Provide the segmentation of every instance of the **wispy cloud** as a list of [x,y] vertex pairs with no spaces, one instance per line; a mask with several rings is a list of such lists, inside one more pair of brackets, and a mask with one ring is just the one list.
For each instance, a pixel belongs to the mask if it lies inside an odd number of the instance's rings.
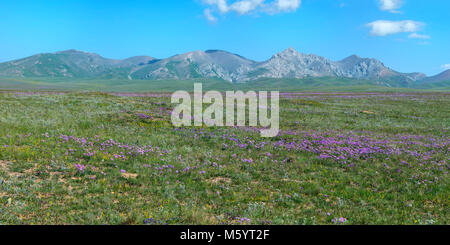
[[204,14],[208,21],[212,22],[216,22],[217,20],[217,18],[212,14],[210,9],[205,9],[204,12]]
[[380,8],[380,9],[384,11],[388,11],[394,13],[399,13],[398,9],[402,7],[403,3],[403,0],[379,0]]
[[367,27],[371,28],[370,34],[374,36],[385,36],[400,33],[414,33],[420,30],[425,25],[424,23],[410,20],[398,21],[379,20],[366,24]]
[[203,0],[203,3],[209,6],[204,13],[206,18],[211,21],[216,21],[217,19],[212,13],[212,11],[216,11],[222,14],[233,12],[242,15],[259,12],[273,14],[284,12],[290,12],[295,11],[299,8],[301,4],[301,0],[274,0],[270,1],[264,0],[238,0],[234,1],[224,0]]
[[450,64],[445,64],[441,66],[441,69],[446,70],[450,69]]
[[432,38],[428,35],[423,34],[419,34],[415,32],[410,34],[409,33],[408,38],[419,39],[429,39]]

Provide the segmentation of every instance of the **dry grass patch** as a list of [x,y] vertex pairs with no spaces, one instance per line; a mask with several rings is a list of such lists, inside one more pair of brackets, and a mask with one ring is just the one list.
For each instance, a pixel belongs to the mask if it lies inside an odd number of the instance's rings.
[[6,161],[0,160],[0,170],[8,171],[8,163]]
[[208,183],[215,184],[219,184],[230,183],[233,181],[229,178],[223,177],[218,177],[214,178],[211,178],[207,180]]
[[131,178],[135,178],[134,179],[138,177],[138,174],[128,173],[121,173],[121,176],[127,179]]

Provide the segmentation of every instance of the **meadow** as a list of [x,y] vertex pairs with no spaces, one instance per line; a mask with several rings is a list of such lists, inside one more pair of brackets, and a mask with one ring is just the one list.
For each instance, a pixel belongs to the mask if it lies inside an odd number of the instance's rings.
[[280,107],[281,132],[276,138],[261,138],[256,128],[214,128],[202,127],[174,128],[170,122],[170,94],[160,93],[36,92],[2,91],[0,97],[0,224],[144,224],[151,225],[174,224],[328,224],[332,225],[375,224],[450,224],[449,132],[450,122],[450,93],[404,91],[398,92],[285,92],[281,94]]
[[209,78],[199,78],[192,80],[139,80],[117,79],[89,79],[38,77],[34,78],[14,77],[4,77],[0,76],[0,90],[25,91],[72,91],[76,92],[80,91],[95,92],[99,91],[104,92],[140,92],[144,91],[161,92],[172,92],[177,90],[192,91],[194,83],[201,82],[205,90],[216,90],[220,91],[233,90],[239,90],[248,91],[257,88],[261,91],[275,91],[296,92],[300,91],[305,92],[406,92],[448,92],[450,89],[450,81],[438,83],[412,84],[408,87],[403,87],[399,86],[394,83],[390,86],[386,86],[375,81],[330,77],[325,77],[297,79],[287,79],[289,78],[278,79],[264,78],[243,83],[230,83],[219,79]]

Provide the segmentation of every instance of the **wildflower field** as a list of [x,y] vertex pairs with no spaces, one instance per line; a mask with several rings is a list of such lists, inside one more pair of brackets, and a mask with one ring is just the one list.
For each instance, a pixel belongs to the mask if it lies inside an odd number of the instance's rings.
[[214,128],[202,127],[174,128],[170,121],[170,93],[137,94],[57,92],[10,92],[0,93],[0,224],[7,224],[291,224],[450,224],[450,180],[449,176],[450,118],[450,93],[282,93],[280,101],[280,135],[274,138],[261,138],[256,128]]

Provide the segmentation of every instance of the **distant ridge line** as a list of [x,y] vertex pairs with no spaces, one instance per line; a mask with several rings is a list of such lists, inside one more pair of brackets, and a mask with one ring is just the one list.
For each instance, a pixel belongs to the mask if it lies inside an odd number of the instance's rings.
[[381,85],[399,87],[410,87],[415,84],[422,83],[438,83],[450,80],[450,69],[436,76],[428,77],[420,72],[410,73],[402,73],[385,66],[380,60],[369,58],[362,58],[355,54],[338,61],[334,61],[318,55],[300,53],[291,47],[274,55],[268,60],[259,62],[248,59],[240,55],[217,49],[211,49],[204,51],[193,51],[163,59],[158,59],[148,56],[136,56],[125,59],[109,59],[96,54],[72,49],[50,53],[43,53],[12,61],[0,63],[0,76],[36,77],[94,78],[109,79],[150,80],[165,80],[169,79],[180,80],[200,78],[215,78],[230,82],[246,82],[266,78],[295,78],[299,79],[311,77],[327,77],[346,78],[375,81]]

